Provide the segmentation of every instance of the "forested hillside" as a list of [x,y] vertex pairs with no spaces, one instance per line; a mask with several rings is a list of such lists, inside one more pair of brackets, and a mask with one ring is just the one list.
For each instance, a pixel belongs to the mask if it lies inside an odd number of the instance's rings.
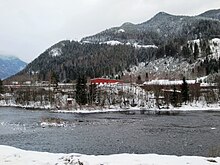
[[136,65],[140,62],[145,61],[153,56],[156,52],[155,48],[142,49],[138,49],[132,46],[126,45],[117,45],[113,46],[105,44],[82,44],[78,42],[72,41],[61,41],[61,42],[53,46],[40,55],[40,56],[27,66],[24,70],[19,73],[19,75],[25,74],[30,75],[36,74],[40,80],[47,80],[50,73],[54,72],[59,80],[60,81],[67,81],[76,79],[80,74],[84,74],[92,78],[94,77],[107,76],[114,76],[119,72],[129,68],[131,64],[132,65]]
[[111,40],[116,40],[125,43],[129,42],[132,43],[136,43],[148,45],[151,44],[159,45],[163,44],[168,41],[177,38],[190,40],[200,38],[205,38],[216,37],[220,36],[220,32],[219,30],[220,26],[220,22],[216,19],[211,19],[219,17],[219,10],[214,11],[208,11],[198,16],[191,17],[187,16],[179,16],[173,15],[163,12],[158,13],[154,17],[147,21],[140,24],[136,24],[126,23],[119,27],[111,28],[104,31],[95,35],[83,38],[81,42],[98,43],[103,42]]
[[[210,10],[200,15],[191,17],[187,16],[177,16],[162,12],[157,14],[151,19],[140,24],[124,23],[122,26],[109,29],[95,35],[83,38],[80,42],[70,41],[62,41],[54,45],[43,53],[26,67],[26,68],[11,79],[25,78],[29,78],[34,76],[36,80],[48,80],[53,74],[61,82],[66,82],[74,80],[80,75],[83,74],[91,78],[105,76],[112,78],[120,78],[126,74],[131,75],[138,76],[138,74],[145,75],[150,72],[156,78],[179,78],[181,74],[191,78],[208,75],[213,73],[217,73],[220,69],[219,53],[220,23],[219,18],[220,10]],[[137,67],[142,64],[142,71],[134,71],[133,67]],[[153,61],[164,61],[165,68],[161,67],[162,64]],[[168,57],[171,57],[175,63],[166,65],[171,62]],[[154,63],[154,68],[148,66]],[[184,67],[184,72],[178,69]],[[168,74],[163,74],[166,69]],[[171,70],[168,68],[174,68]]]

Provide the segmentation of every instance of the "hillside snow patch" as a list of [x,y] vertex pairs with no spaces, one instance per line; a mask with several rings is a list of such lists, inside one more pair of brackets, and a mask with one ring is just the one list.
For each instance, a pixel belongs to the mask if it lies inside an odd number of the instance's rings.
[[49,55],[53,57],[56,57],[61,55],[62,53],[62,52],[61,48],[55,48],[51,50],[50,49]]
[[124,29],[120,29],[116,32],[120,33],[124,33],[126,31]]
[[99,44],[104,44],[111,45],[111,46],[123,44],[123,43],[120,42],[115,40],[111,40],[111,41],[102,42]]

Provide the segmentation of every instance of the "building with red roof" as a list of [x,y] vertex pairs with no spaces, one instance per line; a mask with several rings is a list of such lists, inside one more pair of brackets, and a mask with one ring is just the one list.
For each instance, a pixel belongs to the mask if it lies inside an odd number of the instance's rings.
[[98,84],[96,85],[103,84],[110,84],[119,83],[123,83],[123,81],[119,80],[112,79],[100,78],[93,78],[95,79],[91,79],[90,82],[92,84]]

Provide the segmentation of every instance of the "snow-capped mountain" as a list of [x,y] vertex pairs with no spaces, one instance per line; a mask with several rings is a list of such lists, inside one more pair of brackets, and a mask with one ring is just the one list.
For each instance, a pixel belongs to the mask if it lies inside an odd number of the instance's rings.
[[147,21],[139,24],[125,23],[118,27],[111,28],[92,36],[85,37],[79,42],[64,40],[50,47],[18,74],[20,76],[30,77],[30,73],[37,74],[38,79],[46,80],[53,71],[60,81],[64,81],[75,80],[79,75],[84,74],[90,78],[106,76],[107,77],[121,78],[132,75],[136,77],[140,74],[143,78],[147,73],[153,78],[167,78],[174,79],[183,76],[190,78],[200,77],[219,72],[220,68],[219,49],[220,28],[219,10],[211,10],[197,16],[179,16],[173,15],[163,12],[158,13],[154,17]]
[[[215,30],[217,27],[220,28],[220,22],[216,19],[211,18],[219,18],[219,10],[211,10],[197,16],[179,16],[173,15],[163,12],[158,13],[154,17],[147,21],[139,24],[125,23],[121,26],[108,29],[102,32],[95,35],[83,38],[82,42],[98,43],[102,42],[113,41],[111,40],[118,41],[124,43],[130,42],[131,43],[135,43],[147,45],[156,45],[171,39],[173,38],[186,37],[191,40],[196,38],[199,36],[206,36],[211,34],[214,36],[219,36],[220,32]],[[208,32],[209,34],[205,34]]]
[[14,56],[12,56],[0,55],[0,79],[4,79],[13,75],[17,73],[23,69],[24,69],[24,68],[27,64],[25,62]]

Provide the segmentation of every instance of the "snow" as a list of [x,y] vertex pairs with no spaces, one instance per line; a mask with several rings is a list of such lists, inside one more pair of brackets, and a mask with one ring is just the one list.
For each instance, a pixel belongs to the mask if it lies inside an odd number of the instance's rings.
[[220,108],[219,103],[208,104],[203,101],[195,101],[191,103],[187,103],[185,106],[183,103],[181,107],[173,107],[171,105],[169,110],[172,111],[220,111]]
[[[95,102],[97,102],[99,99],[104,101],[102,105],[98,104],[79,106],[73,98],[68,97],[68,95],[57,94],[53,97],[57,99],[56,103],[52,104],[48,101],[44,101],[42,102],[38,101],[34,101],[24,102],[24,104],[16,104],[15,98],[11,94],[7,93],[1,96],[7,100],[0,100],[0,106],[7,106],[23,108],[30,109],[47,109],[53,112],[62,113],[104,113],[108,112],[129,111],[139,111],[141,110],[152,111],[153,114],[157,111],[172,111],[176,110],[179,111],[202,110],[211,110],[220,111],[219,102],[216,101],[212,103],[207,103],[208,101],[202,95],[197,101],[193,101],[186,104],[182,104],[182,107],[173,107],[172,105],[168,105],[164,106],[164,102],[160,107],[157,106],[155,96],[152,91],[146,91],[137,85],[128,83],[121,84],[102,84],[97,86],[97,91],[106,91],[106,94],[96,98]],[[152,80],[143,84],[150,85],[154,84],[161,85],[175,85],[182,84],[182,80],[170,81],[166,79],[160,80]],[[54,124],[50,121],[43,121],[42,126],[54,126]],[[186,80],[188,84],[194,84],[197,80]],[[60,126],[64,126],[65,123],[59,122]],[[67,101],[72,101],[71,105],[67,104]],[[123,92],[123,99],[119,94]],[[208,84],[202,83],[203,86]],[[113,104],[113,100],[115,101]]]
[[134,43],[133,45],[134,47],[139,49],[140,48],[147,48],[145,49],[149,48],[153,48],[157,49],[158,47],[154,45],[139,45],[138,43]]
[[62,52],[61,48],[55,48],[51,50],[50,49],[49,55],[53,57],[56,57],[61,55],[62,53]]
[[147,73],[149,74],[149,78],[152,79],[161,79],[168,78],[175,79],[179,78],[179,74],[183,74],[185,77],[190,78],[189,71],[190,70],[193,68],[193,64],[189,64],[186,60],[182,59],[178,59],[171,57],[163,57],[165,58],[161,58],[147,62],[149,61],[144,62],[140,62],[137,66],[131,66],[130,68],[130,72],[126,71],[127,70],[123,71],[124,74],[135,75],[144,75]]
[[89,44],[93,43],[90,41],[82,41],[82,43]]
[[220,160],[220,157],[214,158],[203,157],[195,156],[182,156],[168,155],[146,154],[129,154],[123,153],[125,154],[105,155],[85,155],[73,153],[69,154],[63,154],[61,153],[57,154],[44,152],[28,151],[23,150],[8,146],[0,145],[0,164],[3,165],[26,165],[24,164],[33,165],[90,165],[166,165],[164,164],[171,165],[187,165],[185,164],[192,165],[204,165],[219,164]]
[[[61,113],[69,113],[84,114],[97,113],[101,113],[114,112],[118,112],[127,111],[130,109],[122,109],[119,107],[114,109],[102,108],[98,107],[100,108],[94,109],[88,108],[84,108],[76,110],[52,110],[52,112]],[[137,111],[137,108],[136,109]]]
[[29,104],[23,104],[25,105],[18,104],[17,105],[13,97],[12,99],[11,99],[7,100],[0,100],[0,107],[14,107],[28,109],[40,109],[44,110],[49,109],[55,109],[55,107],[51,105],[50,104],[48,101],[43,101],[43,103],[39,102],[36,102],[30,101]]
[[213,58],[217,60],[220,58],[220,39],[219,38],[215,38],[209,41],[209,42],[212,54],[209,56],[209,58]]
[[120,29],[116,32],[120,33],[124,33],[126,31],[124,29]]
[[208,87],[212,86],[213,87],[217,86],[216,83],[202,83],[201,82],[200,87]]
[[[183,81],[181,80],[174,80],[172,81],[168,80],[164,79],[166,80],[153,80],[146,82],[142,83],[145,85],[179,85],[183,83]],[[195,84],[196,82],[196,80],[187,80],[185,81],[189,84]]]
[[[148,105],[148,107],[132,107],[122,108],[118,106],[117,108],[115,107],[114,109],[108,108],[100,108],[100,107],[96,109],[87,108],[77,109],[79,110],[74,109],[70,110],[51,110],[52,112],[57,113],[64,113],[83,114],[99,113],[118,112],[134,112],[135,114],[135,110],[138,114],[138,111],[145,110],[149,112],[151,112],[151,114],[154,114],[160,111],[161,112],[170,112],[172,113],[186,111],[220,111],[220,109],[219,104],[207,104],[203,102],[199,102],[195,103],[188,103],[185,105],[180,106],[182,107],[174,107],[171,105],[169,105],[169,109],[165,108],[160,108],[160,109],[154,105],[152,106]],[[66,126],[64,125],[57,125],[49,123],[45,123],[46,126],[56,126],[60,127],[61,126]]]
[[196,83],[197,82],[205,83],[208,77],[209,76],[205,76],[201,77],[199,77],[196,79]]
[[[210,40],[209,41],[209,45],[211,50],[211,54],[208,55],[209,59],[212,58],[213,58],[217,60],[219,59],[220,55],[220,39],[218,38],[214,38]],[[200,43],[200,39],[198,39],[194,40],[188,41],[189,44],[193,43],[193,44],[197,43],[197,44],[199,47],[199,56],[202,60],[206,58],[204,57],[202,57]],[[194,49],[194,45],[193,46],[192,48]]]
[[99,44],[105,44],[113,46],[122,44],[124,44],[120,42],[115,40],[111,40],[111,41],[102,42]]
[[[154,48],[157,49],[158,47],[154,45],[140,45],[137,43],[132,44],[129,42],[128,42],[124,45],[131,45],[138,49],[142,48],[146,48],[146,49],[150,48]],[[105,44],[113,46],[118,45],[123,45],[125,44],[116,40],[111,40],[109,41],[101,42],[98,44]]]
[[213,38],[212,41],[216,43],[220,44],[220,38]]
[[46,127],[65,127],[66,125],[66,123],[64,122],[59,123],[55,122],[42,122],[40,123],[41,127],[45,128]]
[[[189,45],[192,44],[192,49],[194,49],[194,45],[196,42],[199,47],[199,53],[198,57],[200,57],[194,62],[190,63],[185,59],[183,58],[165,57],[154,60],[148,61],[143,61],[138,64],[139,65],[129,67],[130,72],[126,71],[127,70],[123,71],[124,74],[133,75],[141,75],[144,77],[145,74],[148,73],[150,79],[163,79],[161,78],[179,79],[181,74],[182,75],[190,79],[196,79],[195,74],[191,74],[198,69],[198,68],[201,64],[206,58],[206,57],[202,52],[201,54],[200,41],[199,39],[195,40],[192,40],[188,41]],[[210,45],[211,52],[208,56],[209,59],[215,59],[218,61],[220,57],[220,40],[219,38],[215,38],[211,40],[209,40],[209,47]],[[158,48],[154,45],[140,45],[136,42],[134,45],[137,48],[149,48],[147,47]],[[202,80],[202,81],[207,80],[205,76]],[[126,43],[126,45],[132,45],[131,43]]]
[[193,40],[189,41],[189,43],[197,43],[199,45],[200,44],[200,40],[198,39]]

